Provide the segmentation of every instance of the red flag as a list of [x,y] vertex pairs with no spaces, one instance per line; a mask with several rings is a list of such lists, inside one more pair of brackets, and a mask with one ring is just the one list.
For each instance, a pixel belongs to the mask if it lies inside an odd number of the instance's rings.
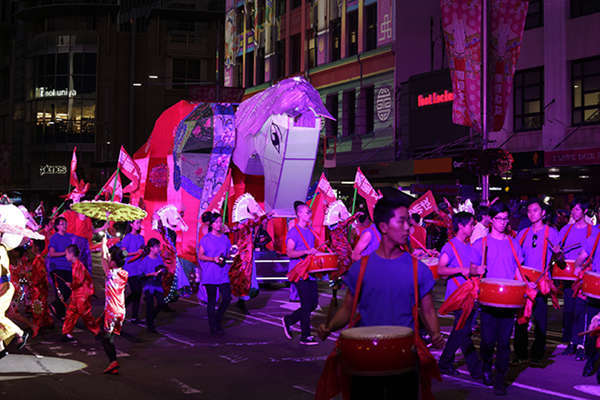
[[434,197],[430,190],[423,195],[412,203],[409,208],[409,215],[418,214],[423,218],[432,213],[437,211],[438,207]]
[[231,168],[228,172],[226,177],[223,183],[211,201],[205,211],[211,211],[222,212],[223,203],[228,192],[231,196],[234,192],[234,188],[231,173]]
[[120,177],[116,170],[106,183],[105,183],[100,192],[95,198],[95,200],[99,198],[102,195],[110,199],[113,195],[113,191],[115,192],[114,201],[120,202],[123,197],[123,188],[121,182]]
[[373,219],[373,213],[374,207],[376,203],[382,196],[381,194],[377,193],[366,177],[362,172],[359,167],[357,170],[355,177],[354,186],[357,190],[358,194],[366,200],[368,209],[371,219]]
[[69,182],[72,187],[77,187],[78,185],[78,179],[76,174],[77,162],[77,158],[76,153],[77,147],[75,146],[73,150],[71,163],[70,168],[70,178]]
[[123,190],[124,193],[129,193],[137,191],[139,188],[141,176],[141,172],[139,166],[133,159],[126,151],[122,145],[121,147],[118,162],[119,169],[131,181]]
[[316,189],[315,194],[322,193],[325,197],[328,203],[331,203],[337,200],[337,198],[334,191],[333,190],[324,173],[322,173]]
[[318,238],[320,243],[324,243],[325,239],[325,226],[323,225],[325,217],[325,213],[328,205],[337,200],[335,193],[333,190],[324,173],[322,173],[315,192],[315,198],[311,205],[312,217],[312,229]]

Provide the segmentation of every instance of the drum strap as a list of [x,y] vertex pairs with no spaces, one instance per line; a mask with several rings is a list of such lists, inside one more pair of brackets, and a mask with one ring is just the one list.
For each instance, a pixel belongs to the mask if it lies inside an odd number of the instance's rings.
[[[570,224],[568,227],[567,231],[565,233],[563,238],[561,242],[561,247],[564,247],[569,234],[571,230],[575,224]],[[585,237],[589,237],[590,232],[589,225],[588,227],[587,236]]]
[[[458,263],[461,268],[464,268],[464,265],[456,248],[450,239],[448,242],[452,248],[453,251]],[[452,277],[452,279],[457,288],[460,286],[458,279],[456,277]]]
[[547,224],[544,233],[544,235],[543,252],[541,270],[542,268],[542,273],[545,273],[547,268],[546,262],[547,260],[548,245],[549,227]]
[[519,274],[520,276],[520,280],[525,281],[526,281],[525,276],[522,270],[522,267],[517,254],[513,243],[511,238],[507,238],[509,241],[510,246],[516,263],[518,268],[518,273],[517,278]]
[[[592,264],[594,256],[598,246],[600,239],[600,232],[596,237],[592,251],[588,258],[589,262],[589,264]],[[584,264],[586,264],[585,262]]]
[[350,321],[348,327],[349,328],[353,327],[357,323],[361,316],[356,316],[356,312],[361,289],[366,269],[368,262],[369,256],[364,256],[361,260],[361,265],[356,285],[352,308],[351,312]]
[[519,241],[519,245],[522,246],[523,246],[523,244],[530,230],[530,228],[526,228],[526,230],[525,230],[523,235]]
[[587,229],[586,238],[589,238],[591,236],[592,232],[592,226],[589,224],[587,224]]
[[414,300],[415,302],[412,310],[414,323],[414,331],[415,337],[419,338],[419,320],[418,316],[419,304],[419,297],[418,274],[418,262],[417,258],[412,257],[413,276],[414,294]]

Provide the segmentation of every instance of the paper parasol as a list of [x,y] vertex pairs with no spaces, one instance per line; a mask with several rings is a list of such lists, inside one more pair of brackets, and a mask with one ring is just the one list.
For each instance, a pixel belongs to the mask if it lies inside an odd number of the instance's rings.
[[37,240],[44,240],[45,236],[37,232],[35,232],[27,228],[17,226],[4,223],[0,223],[0,235],[5,233],[17,235]]
[[133,205],[116,202],[106,201],[84,201],[70,205],[71,209],[78,213],[82,214],[95,219],[119,222],[141,220],[147,217],[147,212]]

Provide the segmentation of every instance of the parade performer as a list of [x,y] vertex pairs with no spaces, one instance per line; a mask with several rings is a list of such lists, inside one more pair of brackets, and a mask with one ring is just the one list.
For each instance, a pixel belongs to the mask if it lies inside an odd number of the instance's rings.
[[77,246],[73,244],[65,248],[65,256],[68,262],[72,263],[72,282],[68,284],[72,292],[70,302],[66,314],[62,330],[63,337],[67,340],[73,340],[71,333],[78,319],[81,318],[89,330],[95,335],[99,334],[100,328],[92,314],[91,297],[94,292],[93,282],[89,273],[83,264],[79,259],[79,250]]
[[[553,252],[560,252],[558,231],[546,224],[545,220],[547,215],[542,202],[537,199],[532,199],[528,202],[527,214],[532,226],[521,231],[517,238],[522,249],[524,260],[522,264],[542,273],[542,277],[538,279],[530,279],[539,289],[534,301],[531,315],[534,325],[534,340],[531,350],[531,362],[537,364],[541,363],[545,354],[546,344],[547,318],[547,296],[550,292],[544,289],[543,284],[548,275],[549,267]],[[516,324],[514,337],[515,363],[523,363],[529,358],[528,349],[528,320],[520,317]],[[548,280],[549,284],[553,287],[552,281]]]
[[363,256],[367,256],[373,253],[380,245],[381,239],[381,235],[374,223],[372,223],[367,214],[363,213],[358,219],[358,228],[360,232],[359,238],[352,251],[352,261],[359,261]]
[[[228,274],[229,268],[225,261],[229,254],[231,247],[231,243],[229,239],[222,231],[223,229],[222,218],[219,213],[207,211],[202,214],[202,221],[208,225],[208,233],[200,239],[198,250],[198,259],[200,262],[202,270],[202,283],[206,289],[207,297],[207,306],[208,322],[211,335],[222,336],[224,332],[222,325],[223,317],[227,308],[231,301],[231,287]],[[216,307],[217,291],[218,290],[220,301],[218,308]]]
[[352,263],[352,247],[348,240],[348,229],[355,220],[363,215],[362,211],[351,216],[343,202],[338,200],[329,205],[325,214],[324,225],[330,227],[330,248],[338,257],[338,270],[330,275],[330,279],[334,280],[341,276],[345,273]]
[[[493,384],[495,395],[506,395],[506,384],[505,380],[510,361],[510,338],[515,322],[515,312],[511,309],[506,309],[481,306],[480,318],[481,330],[481,340],[480,351],[483,364],[483,383],[489,386]],[[487,278],[507,279],[511,280],[520,277],[518,270],[523,257],[519,243],[507,234],[507,228],[509,221],[509,209],[503,202],[496,202],[490,207],[489,211],[492,222],[490,234],[476,241],[472,246],[474,253],[474,263],[485,268]],[[496,375],[494,380],[492,376],[492,365],[495,347],[496,348],[495,369]]]
[[4,245],[0,245],[0,359],[7,355],[6,347],[16,336],[18,345],[17,348],[20,349],[24,347],[27,341],[29,335],[23,331],[6,316],[6,313],[11,304],[15,289],[10,279],[10,274],[8,254]]
[[[575,354],[576,360],[581,361],[585,359],[585,354],[583,342],[583,338],[576,334],[586,329],[585,313],[586,301],[580,296],[574,296],[572,282],[564,281],[564,289],[563,330],[562,341],[567,343],[567,347],[563,352],[564,355]],[[571,213],[572,223],[566,225],[559,231],[560,246],[562,250],[562,258],[565,260],[575,260],[581,251],[586,240],[598,231],[597,228],[589,224],[585,220],[585,215],[589,207],[587,200],[581,197],[576,197],[572,204]]]
[[32,247],[35,256],[31,264],[31,288],[30,297],[31,303],[30,308],[33,318],[33,337],[37,336],[40,329],[44,327],[49,327],[53,326],[53,321],[49,311],[48,302],[48,285],[46,265],[43,254],[45,242],[40,240],[34,240]]
[[157,315],[164,306],[164,291],[162,283],[163,275],[167,272],[161,254],[161,248],[160,241],[155,238],[151,238],[146,245],[141,259],[136,262],[136,268],[138,272],[143,278],[143,293],[146,306],[146,327],[148,332],[157,333],[155,326],[155,319]]
[[[403,200],[386,195],[375,204],[374,219],[382,235],[381,244],[375,252],[352,265],[344,278],[344,282],[349,288],[342,305],[331,321],[319,326],[319,336],[324,340],[330,333],[355,322],[358,314],[360,318],[356,324],[360,326],[373,326],[390,325],[414,328],[415,343],[419,355],[421,372],[419,373],[423,398],[432,399],[430,378],[440,376],[435,361],[419,337],[419,316],[425,323],[431,335],[433,346],[440,349],[443,345],[443,340],[441,335],[431,292],[435,284],[432,274],[428,267],[411,256],[406,250],[408,242],[410,225],[407,203]],[[346,395],[351,390],[351,398],[396,398],[409,397],[418,393],[407,393],[410,389],[402,379],[387,380],[384,387],[380,379],[375,386],[370,378],[353,379],[351,388],[337,387],[330,385],[337,380],[331,378],[330,373],[338,374],[342,369],[335,366],[335,356],[330,356],[317,388],[316,400],[333,398],[340,390]],[[410,377],[414,383],[418,378],[416,374]],[[344,382],[343,377],[336,382]]]
[[[469,240],[474,228],[474,216],[468,212],[460,211],[452,216],[453,222],[453,229],[457,235],[445,244],[442,249],[438,267],[439,275],[447,278],[446,293],[446,299],[472,275],[481,275],[485,272],[482,267],[474,264],[474,255]],[[478,356],[471,337],[472,331],[472,321],[476,310],[471,311],[463,327],[457,329],[457,323],[461,318],[462,310],[455,310],[454,315],[454,324],[448,340],[439,360],[440,372],[450,375],[459,375],[453,364],[456,351],[460,348],[467,363],[468,370],[473,378],[477,379],[481,378],[481,362]]]
[[65,251],[68,246],[74,243],[74,236],[67,232],[67,221],[64,217],[59,217],[54,220],[54,228],[56,233],[50,237],[49,246],[47,257],[48,270],[53,281],[55,290],[55,300],[51,305],[50,309],[58,319],[63,319],[65,315],[65,306],[63,302],[67,302],[71,295],[71,289],[67,284],[72,281],[71,264],[65,257]]
[[[576,269],[575,270],[576,275],[583,276],[584,271],[600,272],[600,253],[598,250],[598,245],[600,242],[600,231],[587,238],[582,249],[575,262]],[[592,376],[595,370],[595,364],[600,358],[600,354],[596,347],[596,341],[586,336],[584,342],[586,363],[583,370],[583,376]],[[585,321],[591,321],[594,316],[600,312],[600,300],[587,296],[586,301]],[[600,372],[597,375],[598,382],[600,383]]]
[[143,291],[143,277],[138,267],[138,258],[144,253],[145,241],[143,235],[141,235],[141,221],[137,220],[129,224],[130,231],[124,236],[119,245],[122,250],[127,253],[126,263],[124,267],[128,274],[128,281],[130,292],[126,299],[126,305],[132,304],[132,321],[135,323],[139,322],[138,317],[141,299]]
[[102,264],[105,275],[105,296],[104,319],[103,329],[104,333],[102,340],[103,347],[109,360],[109,365],[105,368],[104,373],[113,374],[119,374],[119,364],[117,360],[116,350],[114,342],[114,336],[119,335],[125,318],[126,309],[125,304],[125,288],[128,277],[128,272],[123,269],[125,262],[125,258],[121,249],[117,246],[113,246],[108,250],[106,235],[103,239],[103,255]]
[[257,231],[271,215],[265,214],[251,194],[246,193],[236,200],[232,209],[232,221],[237,224],[231,231],[234,233],[234,241],[237,252],[228,273],[230,279],[232,295],[240,297],[238,301],[237,305],[246,315],[248,312],[245,301],[250,298],[251,289],[254,289],[253,293],[257,293],[258,285],[256,278],[256,267],[254,261],[254,244]]
[[481,205],[477,208],[476,217],[477,222],[473,230],[473,232],[470,238],[470,243],[472,244],[479,239],[488,235],[490,230],[491,220],[489,213],[489,206]]
[[292,336],[291,326],[300,321],[301,329],[301,334],[300,343],[306,345],[317,345],[318,341],[311,335],[310,324],[311,313],[318,307],[318,287],[316,279],[304,272],[296,273],[299,267],[309,262],[306,257],[317,253],[315,246],[316,237],[309,225],[312,216],[312,212],[308,205],[300,201],[296,201],[294,205],[297,221],[293,228],[288,231],[286,239],[286,244],[287,254],[290,259],[288,278],[296,288],[300,299],[300,307],[292,313],[282,317],[282,326],[286,337],[291,340]]

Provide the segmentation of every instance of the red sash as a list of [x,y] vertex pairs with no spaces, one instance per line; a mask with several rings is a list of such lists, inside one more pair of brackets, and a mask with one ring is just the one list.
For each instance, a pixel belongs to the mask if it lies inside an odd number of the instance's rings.
[[[460,268],[464,268],[464,265],[455,246],[454,245],[451,241],[448,241],[448,242],[452,248],[454,254],[460,267]],[[454,282],[457,287],[457,289],[460,285],[456,277],[452,277],[453,282]]]
[[583,277],[584,273],[590,269],[592,265],[594,256],[600,241],[600,232],[596,238],[591,253],[582,265],[582,269],[578,278],[576,282],[572,285],[573,291],[573,297],[578,297],[576,296],[582,297],[584,300],[586,297],[580,293],[583,281]]
[[[297,263],[294,267],[287,275],[289,282],[297,282],[300,280],[304,280],[308,279],[309,275],[309,269],[313,262],[315,257],[313,255],[309,255]],[[302,234],[301,230],[295,225],[294,227],[297,231],[307,250],[311,248],[306,240]],[[315,238],[317,237],[310,227],[309,229]]]

